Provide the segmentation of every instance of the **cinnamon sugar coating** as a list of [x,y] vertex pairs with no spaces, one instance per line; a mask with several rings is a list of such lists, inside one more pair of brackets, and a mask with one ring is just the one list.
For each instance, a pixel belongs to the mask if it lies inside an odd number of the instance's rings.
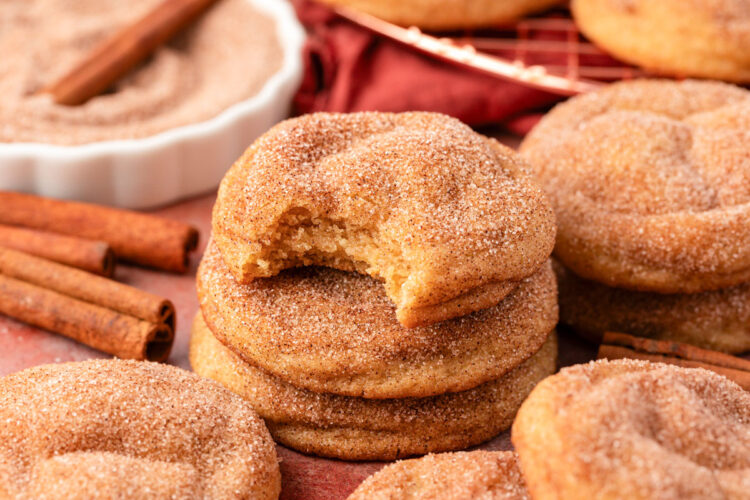
[[482,442],[493,437],[509,427],[519,406],[535,385],[546,376],[554,372],[557,354],[557,340],[554,331],[534,355],[498,379],[466,391],[424,398],[380,399],[376,400],[313,392],[294,386],[242,360],[216,339],[199,314],[194,322],[190,346],[190,359],[193,369],[203,376],[216,380],[229,389],[245,397],[265,420],[274,438],[284,445],[310,454],[350,460],[390,460],[417,454],[462,449]]
[[567,368],[541,382],[522,405],[512,429],[512,441],[519,455],[522,470],[532,497],[541,500],[548,499],[613,498],[677,500],[704,499],[747,499],[750,485],[750,394],[724,377],[704,369],[689,369],[656,363],[630,360],[601,360]]
[[214,243],[209,242],[196,278],[199,300],[204,317],[219,339],[245,360],[299,387],[314,391],[370,398],[422,397],[466,390],[503,375],[537,351],[557,322],[557,298],[555,280],[549,263],[545,263],[537,273],[521,282],[500,304],[463,317],[413,329],[404,328],[396,319],[393,305],[378,282],[368,276],[323,268],[309,267],[285,271],[277,276],[241,285],[234,281]]
[[82,499],[129,498],[153,498],[276,499],[280,491],[280,475],[274,444],[263,422],[243,400],[217,384],[175,367],[155,363],[115,360],[94,360],[81,362],[38,366],[0,378],[0,498],[78,498]]
[[220,187],[212,218],[214,239],[236,280],[246,284],[257,278],[273,276],[283,269],[309,265],[320,265],[368,274],[382,281],[403,326],[412,327],[442,321],[495,305],[523,279],[534,273],[547,260],[554,244],[554,215],[541,190],[530,180],[526,163],[514,151],[473,131],[458,120],[437,113],[366,113],[342,114],[318,113],[287,120],[261,136],[229,170]]
[[713,291],[691,294],[662,294],[646,292],[635,292],[606,286],[579,277],[556,262],[553,266],[557,277],[559,289],[560,322],[570,326],[578,333],[595,342],[600,342],[604,331],[624,332],[643,337],[683,342],[708,349],[734,353],[740,353],[750,350],[750,283]]
[[387,466],[369,477],[349,496],[349,500],[530,500],[521,471],[516,454],[508,451],[478,451],[435,454],[416,459],[404,460]]
[[611,286],[663,293],[694,293],[728,287],[750,281],[750,123],[750,91],[719,82],[639,80],[610,85],[600,91],[573,98],[553,109],[525,139],[521,152],[530,160],[556,211],[558,230],[555,256],[579,276]]
[[611,54],[624,61],[644,67],[653,72],[680,77],[695,77],[738,82],[750,82],[750,52],[747,48],[750,44],[750,1],[741,0],[572,0],[571,7],[577,25],[588,38]]

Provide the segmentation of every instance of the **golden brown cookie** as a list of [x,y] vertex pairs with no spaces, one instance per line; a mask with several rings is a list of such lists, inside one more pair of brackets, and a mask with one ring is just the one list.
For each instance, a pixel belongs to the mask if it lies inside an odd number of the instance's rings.
[[96,360],[81,362],[38,366],[0,378],[0,498],[223,498],[276,499],[280,491],[280,474],[274,444],[263,422],[244,400],[217,384],[175,367],[155,363],[114,360]]
[[220,343],[213,335],[199,314],[194,322],[190,347],[190,361],[194,370],[201,375],[216,380],[229,389],[245,397],[265,420],[271,433],[278,442],[305,453],[351,460],[389,460],[419,454],[460,449],[483,442],[509,427],[518,408],[535,384],[555,370],[557,351],[556,335],[552,332],[547,340],[533,356],[499,378],[469,390],[425,398],[383,399],[376,400],[312,392],[296,387],[245,362]]
[[286,271],[276,277],[257,280],[247,285],[239,285],[233,279],[214,244],[210,242],[198,270],[197,289],[204,317],[219,339],[245,360],[299,387],[314,391],[370,398],[422,397],[466,390],[503,375],[537,351],[557,322],[557,299],[554,275],[548,262],[530,278],[524,279],[514,291],[499,304],[464,317],[406,330],[396,319],[393,306],[378,282],[368,276],[323,268],[309,267]]
[[613,84],[600,91],[578,96],[560,105],[547,114],[523,142],[521,151],[531,162],[555,209],[559,226],[555,254],[564,265],[582,277],[615,287],[663,293],[693,293],[734,286],[750,280],[750,91],[719,82],[638,80]]
[[636,292],[609,287],[579,277],[556,262],[553,266],[557,276],[559,290],[560,322],[571,327],[585,337],[595,342],[601,341],[602,334],[608,331],[629,333],[638,336],[682,342],[709,349],[733,353],[740,353],[750,350],[750,283],[714,291],[691,294],[662,294],[646,292]]
[[369,477],[349,496],[347,500],[530,500],[518,463],[516,454],[508,451],[478,451],[433,454],[417,459],[404,460],[387,466]]
[[609,361],[602,360],[564,369],[540,383],[531,393],[520,409],[512,430],[512,441],[518,453],[525,480],[532,497],[539,500],[551,499],[560,500],[587,498],[610,499],[616,498],[677,500],[700,499],[747,499],[750,480],[750,394],[724,377],[704,369],[689,369],[656,363],[628,360]]
[[363,11],[390,22],[406,26],[415,25],[424,29],[443,30],[484,27],[489,27],[513,21],[526,15],[543,10],[561,2],[561,0],[399,0],[324,0],[327,4],[352,8]]
[[546,198],[529,177],[526,163],[514,151],[477,133],[456,119],[436,113],[364,113],[343,114],[319,113],[284,121],[259,138],[231,168],[222,181],[213,213],[213,237],[235,278],[246,285],[256,278],[273,276],[283,269],[316,264],[366,274],[383,281],[388,296],[395,303],[398,320],[407,327],[435,323],[495,305],[546,261],[554,245],[554,216]]
[[750,82],[750,4],[745,0],[573,0],[571,6],[576,23],[582,32],[595,43],[618,58],[661,74],[685,77],[695,77],[742,82]]

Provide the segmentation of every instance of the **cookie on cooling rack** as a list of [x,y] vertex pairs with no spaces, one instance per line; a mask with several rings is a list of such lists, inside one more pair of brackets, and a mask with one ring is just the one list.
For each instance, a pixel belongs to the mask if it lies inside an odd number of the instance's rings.
[[538,12],[558,4],[562,4],[561,0],[401,0],[322,0],[329,4],[357,9],[396,24],[407,26],[414,25],[427,30],[448,30],[489,27],[511,22],[530,14]]
[[750,4],[744,0],[627,0],[573,0],[571,6],[574,17],[581,31],[596,44],[620,59],[658,73],[673,76],[706,78],[739,82],[750,82]]

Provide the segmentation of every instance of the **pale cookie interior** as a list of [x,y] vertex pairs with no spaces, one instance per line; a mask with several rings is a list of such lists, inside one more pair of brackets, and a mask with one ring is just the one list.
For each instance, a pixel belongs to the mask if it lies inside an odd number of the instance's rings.
[[383,241],[375,225],[364,226],[333,220],[313,214],[307,208],[297,207],[286,212],[279,220],[276,226],[255,246],[258,251],[249,255],[243,274],[267,277],[275,275],[283,269],[311,265],[321,265],[347,271],[355,271],[369,275],[384,282],[388,296],[398,304],[406,300],[406,284],[411,274],[411,268],[407,260],[402,258],[402,248],[394,242]]

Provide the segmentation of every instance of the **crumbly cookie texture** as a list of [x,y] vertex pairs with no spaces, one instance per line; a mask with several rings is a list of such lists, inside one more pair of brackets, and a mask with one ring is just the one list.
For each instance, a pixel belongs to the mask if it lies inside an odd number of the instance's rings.
[[224,498],[277,499],[280,492],[281,478],[274,444],[264,423],[243,399],[213,382],[181,369],[157,363],[116,360],[93,360],[81,362],[38,366],[0,378],[0,498],[62,498],[85,499],[123,498]]
[[369,477],[349,496],[349,500],[530,500],[518,463],[517,454],[507,451],[478,451],[433,454],[420,458],[401,461],[387,466]]
[[609,286],[662,293],[695,293],[737,285],[750,281],[750,158],[747,145],[750,141],[750,91],[725,83],[698,81],[635,80],[613,84],[602,90],[573,98],[549,112],[522,143],[521,152],[529,160],[555,208],[558,226],[555,256],[577,275]]
[[639,499],[746,499],[750,482],[750,394],[733,382],[713,372],[634,360],[600,361],[562,369],[536,386],[520,409],[512,429],[512,437],[531,496],[536,499],[622,498]]
[[215,380],[248,400],[250,405],[265,419],[271,433],[278,442],[306,453],[349,460],[391,460],[425,453],[464,449],[492,438],[510,426],[517,411],[524,399],[538,382],[555,371],[557,356],[557,338],[555,332],[551,332],[542,346],[535,354],[502,376],[469,390],[423,398],[369,399],[311,391],[294,386],[244,361],[219,342],[199,315],[194,321],[189,353],[191,365],[198,374]]
[[446,320],[497,304],[524,278],[530,276],[546,261],[554,244],[554,215],[542,191],[530,179],[525,162],[513,151],[475,132],[457,120],[436,113],[367,113],[343,114],[319,113],[284,121],[259,138],[231,168],[221,183],[213,214],[213,237],[235,278],[242,283],[277,274],[281,269],[309,265],[320,265],[368,274],[382,281],[403,326],[412,327]]

